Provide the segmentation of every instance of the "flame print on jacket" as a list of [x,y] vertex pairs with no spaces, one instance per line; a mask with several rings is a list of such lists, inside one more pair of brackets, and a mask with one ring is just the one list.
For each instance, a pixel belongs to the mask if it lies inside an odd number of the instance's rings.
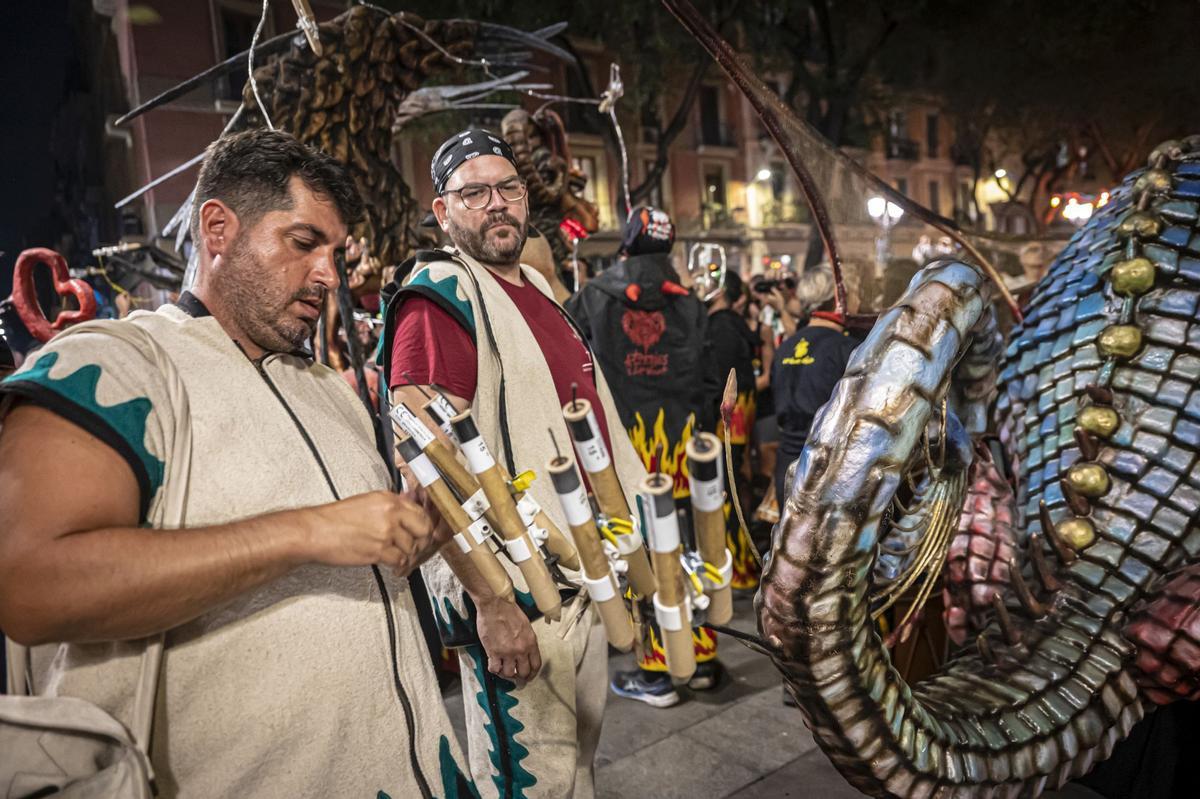
[[686,447],[693,433],[693,420],[689,417],[677,441],[673,442],[667,434],[665,424],[665,410],[660,408],[657,413],[652,431],[648,431],[644,418],[640,412],[636,412],[634,424],[627,432],[634,448],[648,471],[652,471],[653,458],[658,458],[658,470],[672,477],[674,484],[673,495],[675,499],[689,498],[690,492],[686,459]]

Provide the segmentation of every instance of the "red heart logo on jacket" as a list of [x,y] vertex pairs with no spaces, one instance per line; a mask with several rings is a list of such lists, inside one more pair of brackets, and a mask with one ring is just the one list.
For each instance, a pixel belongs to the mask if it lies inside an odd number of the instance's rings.
[[630,340],[646,351],[659,341],[665,329],[665,317],[661,311],[650,312],[631,309],[625,311],[622,320],[622,329]]

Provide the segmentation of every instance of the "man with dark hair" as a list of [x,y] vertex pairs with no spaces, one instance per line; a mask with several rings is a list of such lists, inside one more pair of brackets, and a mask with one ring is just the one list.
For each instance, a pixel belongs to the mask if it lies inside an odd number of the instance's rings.
[[[707,346],[710,369],[709,376],[709,393],[713,416],[720,418],[718,408],[729,372],[736,371],[737,395],[728,426],[721,418],[717,431],[721,439],[730,441],[734,474],[740,475],[754,425],[756,381],[753,361],[758,340],[745,320],[744,313],[748,300],[745,284],[737,272],[727,271],[722,292],[709,301]],[[758,586],[759,568],[753,542],[748,531],[741,527],[736,512],[727,514],[727,543],[733,555],[732,587],[747,591]],[[730,492],[738,490],[736,486],[730,486]]]
[[[436,152],[430,167],[436,193],[431,210],[454,247],[425,257],[390,302],[386,313],[382,365],[395,402],[403,401],[416,411],[426,402],[422,392],[437,384],[459,410],[468,408],[491,452],[514,475],[527,468],[540,472],[556,452],[549,428],[562,448],[570,445],[561,407],[575,395],[590,402],[632,507],[632,490],[646,473],[625,436],[610,435],[619,419],[612,397],[578,329],[555,300],[545,279],[520,260],[528,229],[526,193],[507,142],[485,130],[471,129],[450,137]],[[468,731],[468,754],[477,785],[485,797],[592,797],[594,760],[605,700],[607,644],[591,605],[580,615],[577,602],[568,602],[559,621],[529,620],[531,602],[519,570],[506,562],[521,608],[494,595],[452,547],[422,568],[445,643],[458,648]],[[569,529],[550,479],[541,474],[527,491],[562,531]],[[564,569],[569,580],[579,575]]]
[[[316,327],[323,296],[337,285],[334,260],[360,207],[350,177],[336,162],[281,133],[258,130],[221,139],[210,147],[201,175],[193,228],[199,256],[198,282],[176,305],[77,327],[57,336],[0,386],[0,519],[0,628],[31,649],[33,690],[89,700],[128,725],[140,661],[148,640],[166,637],[150,757],[162,795],[206,797],[372,796],[473,796],[422,642],[405,576],[449,539],[414,497],[391,493],[388,470],[375,448],[371,420],[342,378],[299,352]],[[59,774],[51,755],[27,765],[29,774]],[[175,497],[184,495],[183,529],[162,529],[178,522]]]

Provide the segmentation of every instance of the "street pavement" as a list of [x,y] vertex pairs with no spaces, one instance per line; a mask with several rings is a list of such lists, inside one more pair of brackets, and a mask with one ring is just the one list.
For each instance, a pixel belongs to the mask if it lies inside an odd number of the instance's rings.
[[[696,694],[681,687],[682,703],[663,710],[609,694],[596,764],[596,794],[598,799],[650,798],[655,799],[745,799],[773,797],[819,797],[823,799],[852,799],[863,795],[849,786],[817,747],[798,710],[783,705],[780,677],[769,660],[724,635],[719,642],[719,655],[728,672],[716,689]],[[451,720],[461,740],[465,741],[461,692],[455,687],[445,697]],[[754,626],[750,595],[736,598],[733,627],[750,631]],[[633,655],[612,654],[609,661],[609,673],[633,667]]]

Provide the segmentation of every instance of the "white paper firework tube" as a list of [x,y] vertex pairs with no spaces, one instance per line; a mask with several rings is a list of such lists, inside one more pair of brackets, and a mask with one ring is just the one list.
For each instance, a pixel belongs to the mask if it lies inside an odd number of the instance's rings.
[[506,549],[513,561],[519,568],[537,607],[548,620],[557,621],[561,616],[561,598],[548,569],[518,511],[505,475],[495,460],[477,428],[468,410],[450,419],[461,443],[461,449],[467,459],[469,468],[485,494],[491,507],[491,518],[504,541]]
[[573,459],[568,456],[561,456],[550,461],[547,467],[567,520],[583,568],[585,585],[600,615],[609,643],[621,651],[630,651],[635,637],[633,622],[623,600],[616,592],[617,583],[601,541],[592,509]]
[[709,589],[708,622],[720,625],[728,624],[732,617],[732,592],[729,586],[729,576],[732,564],[732,555],[727,548],[724,509],[724,483],[719,439],[711,433],[702,432],[693,436],[686,446],[692,508],[697,547],[703,560],[721,570],[722,574],[721,584]]
[[668,670],[672,677],[681,680],[688,680],[697,669],[692,639],[690,597],[685,587],[683,570],[680,560],[682,549],[673,494],[673,479],[663,474],[655,473],[644,479],[640,485],[647,535],[657,579],[658,588],[654,598],[655,613],[662,635]]
[[512,583],[496,555],[488,545],[484,536],[486,525],[481,528],[482,519],[473,519],[459,503],[435,466],[420,449],[412,437],[402,434],[396,442],[401,458],[410,466],[418,482],[424,487],[442,516],[455,534],[453,540],[448,546],[456,546],[470,558],[471,562],[492,591],[497,595],[509,601],[515,601]]
[[[591,406],[587,400],[579,399],[563,405],[563,414],[582,467],[587,474],[601,513],[608,517],[633,523],[633,518]],[[644,548],[629,541],[622,541],[625,536],[618,536],[619,548],[628,568],[627,573],[630,586],[635,594],[641,597],[651,597],[656,589],[655,576]]]

